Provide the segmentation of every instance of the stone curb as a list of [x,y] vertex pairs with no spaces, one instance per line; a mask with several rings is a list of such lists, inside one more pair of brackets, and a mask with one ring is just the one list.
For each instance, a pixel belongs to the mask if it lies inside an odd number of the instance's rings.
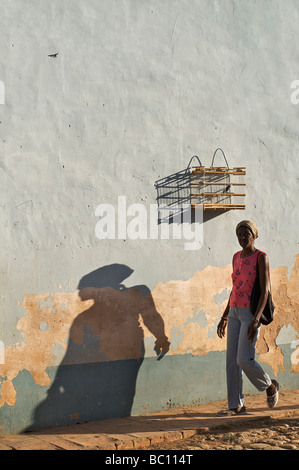
[[250,412],[246,415],[230,417],[217,417],[217,411],[227,405],[224,401],[199,406],[168,410],[150,415],[136,416],[54,428],[46,430],[17,435],[0,435],[0,450],[132,450],[145,449],[154,444],[158,444],[164,441],[171,442],[189,438],[200,433],[213,431],[220,427],[238,422],[245,422],[252,423],[260,420],[299,416],[299,390],[281,392],[280,405],[271,411],[265,407],[265,401],[264,396],[246,397],[246,404]]

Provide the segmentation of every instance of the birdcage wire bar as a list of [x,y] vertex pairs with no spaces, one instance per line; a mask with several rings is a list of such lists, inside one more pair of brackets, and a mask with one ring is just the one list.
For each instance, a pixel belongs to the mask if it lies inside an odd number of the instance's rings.
[[246,186],[245,179],[246,171],[245,167],[230,168],[222,167],[212,167],[197,166],[192,167],[191,188],[191,199],[192,209],[201,204],[204,210],[234,210],[232,209],[244,210],[246,206],[245,201],[246,192],[245,191]]

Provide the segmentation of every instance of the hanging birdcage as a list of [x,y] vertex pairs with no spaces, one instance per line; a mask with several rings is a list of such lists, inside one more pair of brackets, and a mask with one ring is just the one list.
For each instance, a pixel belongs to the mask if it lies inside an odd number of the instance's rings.
[[[239,167],[229,168],[225,155],[222,149],[217,148],[213,155],[211,167],[197,166],[192,167],[191,178],[191,198],[192,208],[202,205],[204,210],[231,210],[236,209],[241,210],[245,210],[245,189],[246,185],[245,180],[246,171],[245,167]],[[214,166],[214,162],[215,154],[219,149],[222,153],[227,166],[221,167]]]

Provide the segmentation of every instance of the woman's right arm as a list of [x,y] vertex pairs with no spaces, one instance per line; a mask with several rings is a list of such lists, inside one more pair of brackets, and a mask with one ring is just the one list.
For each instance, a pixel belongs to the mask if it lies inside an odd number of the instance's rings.
[[[220,338],[224,337],[225,335],[225,329],[227,325],[227,321],[229,312],[230,303],[230,299],[232,292],[231,292],[229,296],[229,297],[226,308],[225,309],[219,323],[217,327],[217,333]],[[234,260],[235,254],[233,257],[232,263],[232,267],[234,270]]]
[[217,327],[217,333],[220,338],[224,337],[225,335],[225,329],[227,325],[227,319],[229,311],[229,306],[230,302],[231,292],[230,294],[227,305],[224,311],[219,323]]

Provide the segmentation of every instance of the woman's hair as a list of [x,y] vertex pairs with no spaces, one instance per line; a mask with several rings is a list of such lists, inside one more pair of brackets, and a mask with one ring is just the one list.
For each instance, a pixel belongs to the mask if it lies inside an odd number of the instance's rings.
[[247,228],[251,231],[254,238],[254,239],[258,238],[258,229],[254,222],[253,222],[249,220],[242,220],[236,227],[236,234],[238,234],[238,229],[242,227],[246,227]]

